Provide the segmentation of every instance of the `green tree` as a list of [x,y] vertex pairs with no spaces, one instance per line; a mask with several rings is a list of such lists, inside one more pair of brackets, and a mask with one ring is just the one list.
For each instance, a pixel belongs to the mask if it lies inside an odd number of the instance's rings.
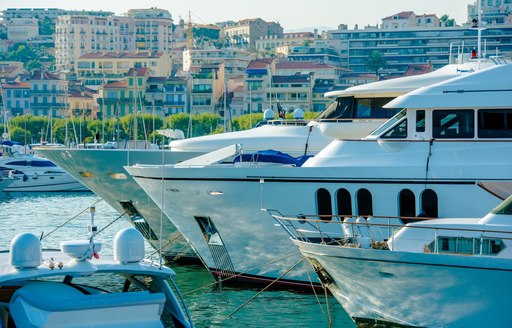
[[387,66],[387,62],[382,52],[378,50],[374,50],[368,57],[366,61],[366,66],[370,71],[375,72],[375,73],[378,79],[379,77],[379,70],[382,68],[386,68]]
[[56,23],[50,18],[46,16],[43,18],[45,19],[39,20],[38,24],[39,34],[42,35],[54,35],[55,33],[55,29]]
[[441,16],[439,20],[441,26],[452,27],[456,26],[456,24],[455,19],[451,18],[450,20],[449,15],[445,14],[446,15]]

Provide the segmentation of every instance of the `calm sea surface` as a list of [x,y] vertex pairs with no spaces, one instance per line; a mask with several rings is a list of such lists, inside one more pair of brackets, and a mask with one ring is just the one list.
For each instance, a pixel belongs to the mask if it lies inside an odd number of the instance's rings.
[[[332,321],[332,327],[355,327],[350,319],[332,296],[318,295],[319,301],[314,294],[283,291],[267,291],[260,294],[258,289],[239,289],[213,286],[214,280],[202,266],[172,266],[177,274],[176,281],[186,302],[196,327],[329,327],[329,314]],[[87,226],[90,221],[89,207],[94,205],[96,209],[95,222],[99,230],[111,224],[96,237],[103,243],[102,253],[111,253],[113,237],[121,229],[129,225],[128,219],[123,217],[111,223],[120,216],[114,209],[92,193],[30,194],[0,193],[0,249],[8,249],[11,239],[17,234],[23,232],[31,232],[39,236],[44,231],[43,248],[58,248],[61,241],[73,239],[87,239]],[[250,303],[240,308],[245,303],[255,297]],[[147,253],[152,252],[151,248],[147,247]]]

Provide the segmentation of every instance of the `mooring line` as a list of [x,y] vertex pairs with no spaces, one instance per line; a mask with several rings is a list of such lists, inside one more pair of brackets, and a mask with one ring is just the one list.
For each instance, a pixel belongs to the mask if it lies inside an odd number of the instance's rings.
[[128,210],[127,210],[115,219],[109,223],[101,229],[96,233],[97,235],[104,231],[106,229],[110,226],[117,221],[126,214],[127,214]]
[[73,217],[57,227],[48,233],[49,234],[44,235],[44,232],[40,239],[41,240],[45,238],[56,231],[64,226],[85,212],[89,210],[90,207],[95,205],[104,199],[99,198],[99,199],[95,201],[92,205],[89,206]]
[[226,281],[233,279],[239,276],[251,271],[255,269],[261,268],[268,265],[272,264],[298,254],[300,252],[294,252],[296,253],[289,254],[280,258],[267,262],[252,268],[250,268],[244,271],[216,281],[195,289],[181,294],[184,295],[188,295],[193,293],[199,290],[214,286]]
[[284,276],[291,271],[297,266],[304,261],[304,258],[300,260],[290,268],[281,275],[275,279],[269,284],[252,297],[248,300],[245,302],[234,311],[228,315],[228,318],[231,318],[233,315],[244,307],[251,302],[262,293],[269,288],[276,282],[282,278]]
[[[327,306],[327,316],[322,306],[315,288],[314,288],[312,280],[308,270],[306,270],[306,273],[316,299],[319,306],[325,318],[328,320],[330,326],[332,324],[332,320],[329,308]],[[308,259],[303,256],[308,262],[309,263],[308,265],[313,268],[313,266]],[[324,294],[326,290],[326,289],[325,285],[322,282],[322,287],[324,290]]]
[[[161,250],[165,249],[168,246],[175,241],[180,237],[183,235],[180,233],[179,232],[176,236],[164,244],[161,248]],[[149,259],[154,255],[159,252],[160,252],[160,249],[157,249],[150,254],[146,256],[146,259]]]

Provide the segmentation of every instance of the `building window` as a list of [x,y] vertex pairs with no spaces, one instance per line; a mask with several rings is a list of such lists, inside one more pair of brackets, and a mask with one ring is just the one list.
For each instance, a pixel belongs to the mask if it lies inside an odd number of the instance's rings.
[[415,210],[416,212],[415,205],[415,197],[414,193],[410,190],[409,189],[405,189],[400,192],[399,197],[399,216],[401,217],[405,217],[408,219],[402,220],[407,221],[412,219],[409,219],[416,216]]
[[425,189],[427,190],[424,190],[421,196],[421,205],[422,211],[420,215],[421,216],[423,217],[436,218],[438,217],[438,199],[437,195],[434,190],[429,189]]
[[348,190],[342,188],[338,190],[336,194],[337,206],[337,212],[338,216],[344,216],[342,217],[352,216],[351,196]]
[[329,191],[323,188],[321,188],[317,190],[316,196],[317,204],[317,208],[318,214],[322,220],[331,220],[332,214],[332,207],[331,196]]
[[372,194],[366,189],[362,189],[358,190],[357,195],[357,208],[358,212],[357,215],[362,216],[372,216],[373,214]]

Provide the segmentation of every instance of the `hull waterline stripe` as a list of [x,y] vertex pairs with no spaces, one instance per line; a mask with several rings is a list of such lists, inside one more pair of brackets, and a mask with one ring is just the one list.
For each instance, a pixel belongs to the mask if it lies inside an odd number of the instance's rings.
[[[473,180],[452,181],[448,180],[431,180],[425,181],[424,179],[412,180],[380,180],[366,179],[368,180],[360,179],[355,180],[349,179],[312,179],[308,178],[302,179],[288,179],[269,177],[250,177],[245,179],[241,178],[227,178],[229,179],[221,178],[166,178],[156,177],[132,176],[135,178],[148,180],[169,181],[209,181],[220,182],[224,181],[229,182],[259,182],[263,180],[266,182],[278,182],[301,183],[354,183],[377,184],[442,184],[465,185],[475,185],[477,182]],[[502,181],[510,181],[508,180],[499,180]]]

